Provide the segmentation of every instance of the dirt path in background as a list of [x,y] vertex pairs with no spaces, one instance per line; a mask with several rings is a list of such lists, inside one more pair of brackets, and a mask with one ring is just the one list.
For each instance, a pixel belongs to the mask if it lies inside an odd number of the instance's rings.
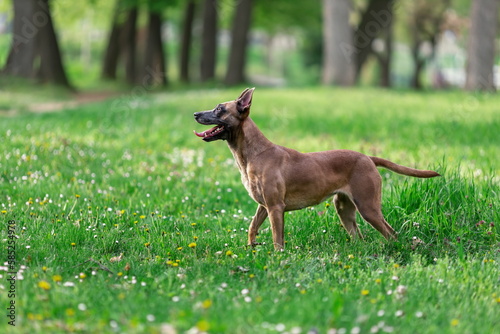
[[119,93],[113,92],[84,92],[80,93],[75,93],[72,99],[67,101],[47,102],[28,104],[27,109],[28,111],[36,113],[46,113],[55,112],[59,111],[63,109],[74,108],[81,105],[89,103],[102,101],[119,95]]

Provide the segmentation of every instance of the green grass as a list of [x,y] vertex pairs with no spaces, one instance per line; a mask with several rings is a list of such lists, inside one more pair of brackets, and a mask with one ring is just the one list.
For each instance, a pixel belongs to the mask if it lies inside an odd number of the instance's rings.
[[438,170],[444,177],[424,180],[409,178],[383,170],[383,213],[399,234],[398,242],[388,242],[358,217],[365,241],[351,241],[340,225],[333,208],[326,204],[286,214],[286,251],[274,253],[267,221],[258,239],[265,244],[252,250],[245,247],[247,227],[256,207],[241,184],[229,150],[224,142],[203,143],[190,130],[205,128],[193,122],[192,113],[236,97],[239,90],[201,90],[149,95],[125,94],[111,101],[48,114],[17,113],[0,121],[0,194],[2,257],[8,259],[8,221],[15,221],[16,268],[18,275],[14,299],[8,297],[8,274],[2,271],[0,303],[5,313],[11,299],[16,303],[16,328],[6,324],[9,319],[3,316],[0,331],[11,333],[114,333],[159,333],[172,325],[177,332],[240,333],[306,333],[312,329],[325,334],[330,328],[351,333],[491,333],[500,326],[499,251],[499,105],[500,97],[457,92],[423,93],[371,89],[355,90],[328,88],[271,90],[258,88],[254,96],[252,117],[271,141],[304,151],[345,148],[383,157],[411,166]]

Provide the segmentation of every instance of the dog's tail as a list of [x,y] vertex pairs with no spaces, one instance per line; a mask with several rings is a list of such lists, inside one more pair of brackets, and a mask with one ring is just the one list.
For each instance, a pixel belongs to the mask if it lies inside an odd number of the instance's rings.
[[440,176],[440,174],[434,171],[428,170],[420,170],[396,164],[388,160],[377,157],[369,157],[375,164],[377,166],[383,167],[397,173],[409,176],[421,178],[428,178]]

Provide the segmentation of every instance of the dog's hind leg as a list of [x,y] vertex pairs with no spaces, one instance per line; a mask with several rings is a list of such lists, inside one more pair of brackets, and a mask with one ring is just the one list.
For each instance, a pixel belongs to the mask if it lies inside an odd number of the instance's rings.
[[337,193],[334,197],[334,202],[337,212],[344,227],[349,234],[353,237],[358,237],[364,239],[359,229],[355,219],[356,214],[356,207],[349,197],[345,194],[341,193]]
[[358,206],[358,210],[363,218],[369,223],[384,236],[387,240],[393,239],[397,239],[396,233],[392,227],[388,224],[384,218],[380,209],[376,209],[372,207],[367,207],[362,204]]
[[267,209],[263,206],[259,205],[255,214],[252,220],[248,230],[248,246],[253,246],[257,244],[256,241],[256,237],[258,233],[258,231],[260,227],[268,215]]
[[381,178],[377,171],[376,177],[364,178],[359,178],[355,184],[351,184],[351,192],[354,203],[361,216],[387,239],[397,239],[396,233],[392,227],[387,223],[383,216],[381,209]]

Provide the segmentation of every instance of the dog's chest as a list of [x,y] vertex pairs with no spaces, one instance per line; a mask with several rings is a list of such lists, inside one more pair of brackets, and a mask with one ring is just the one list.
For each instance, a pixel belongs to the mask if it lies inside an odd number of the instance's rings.
[[254,177],[245,170],[240,169],[241,177],[242,182],[245,188],[254,201],[262,205],[264,205],[264,199],[262,195],[262,190],[260,184],[260,183],[257,178]]

